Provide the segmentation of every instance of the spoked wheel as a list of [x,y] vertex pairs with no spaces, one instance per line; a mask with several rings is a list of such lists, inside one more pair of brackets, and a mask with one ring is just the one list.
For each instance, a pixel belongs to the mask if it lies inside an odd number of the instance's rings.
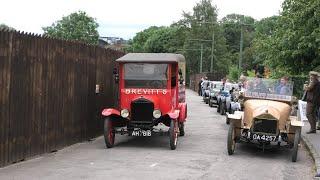
[[298,146],[300,142],[301,134],[301,127],[300,127],[296,129],[295,134],[293,149],[292,158],[292,162],[296,162],[298,153],[298,147],[300,146]]
[[180,134],[178,135],[183,136],[185,135],[185,133],[184,122],[180,122],[182,123],[179,123],[179,130]]
[[235,128],[233,124],[231,124],[229,128],[228,134],[227,143],[228,154],[231,155],[234,153],[236,141],[235,140]]
[[170,142],[170,146],[171,150],[175,150],[177,146],[178,136],[178,121],[176,120],[171,120],[170,125],[169,132]]
[[105,143],[107,148],[112,148],[114,145],[115,137],[115,133],[113,128],[111,119],[108,117],[107,117],[104,122],[104,137]]

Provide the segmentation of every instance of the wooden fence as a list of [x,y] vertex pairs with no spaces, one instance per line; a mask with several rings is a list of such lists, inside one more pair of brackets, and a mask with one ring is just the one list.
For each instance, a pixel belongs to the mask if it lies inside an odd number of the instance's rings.
[[[102,122],[100,114],[102,108],[113,106],[116,98],[115,87],[112,74],[115,59],[123,55],[123,53],[77,42],[71,42],[62,40],[47,38],[35,35],[16,32],[0,31],[0,167],[11,163],[20,161],[32,156],[57,150],[69,145],[94,137],[102,133]],[[103,89],[99,95],[95,95],[95,87],[98,83]]]

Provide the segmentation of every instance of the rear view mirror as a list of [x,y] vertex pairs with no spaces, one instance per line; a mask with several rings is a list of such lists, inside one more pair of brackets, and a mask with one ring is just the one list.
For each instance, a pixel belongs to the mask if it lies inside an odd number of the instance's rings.
[[118,72],[117,68],[115,68],[114,67],[113,72],[114,75],[118,74]]
[[118,83],[119,81],[119,76],[117,68],[114,68],[113,71],[115,83]]

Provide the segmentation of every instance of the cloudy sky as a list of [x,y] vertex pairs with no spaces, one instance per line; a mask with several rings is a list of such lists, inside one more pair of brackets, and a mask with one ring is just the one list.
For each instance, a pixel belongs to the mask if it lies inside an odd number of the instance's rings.
[[[41,27],[48,26],[54,22],[71,13],[79,10],[86,11],[90,16],[95,17],[100,26],[99,29],[100,36],[113,36],[122,37],[126,39],[132,38],[136,33],[152,25],[161,26],[166,26],[180,19],[183,11],[191,12],[194,5],[201,0],[53,0],[49,1],[45,0],[0,0],[0,23],[6,24],[19,30],[38,33],[43,33]],[[279,14],[283,0],[212,0],[217,6],[219,10],[219,18],[231,13],[245,14],[257,19]]]

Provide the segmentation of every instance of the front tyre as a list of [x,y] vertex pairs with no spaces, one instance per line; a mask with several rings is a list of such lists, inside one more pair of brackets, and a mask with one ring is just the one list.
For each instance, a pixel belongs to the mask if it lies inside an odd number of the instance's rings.
[[235,140],[235,128],[233,124],[232,123],[229,127],[228,135],[227,140],[227,145],[228,155],[232,155],[234,153],[236,141]]
[[115,133],[113,127],[112,122],[110,118],[111,117],[107,117],[106,119],[105,117],[104,126],[104,137],[105,143],[107,148],[112,148],[114,145],[115,137]]
[[179,123],[179,130],[180,134],[178,135],[183,136],[185,135],[185,131],[184,122],[180,122],[182,123]]
[[230,118],[229,120],[228,116],[226,116],[226,124],[230,124]]
[[300,142],[301,134],[301,127],[300,127],[296,129],[295,134],[293,149],[292,158],[292,162],[296,162],[298,153],[298,147],[300,146],[298,146]]
[[171,150],[175,150],[177,146],[178,136],[178,121],[176,120],[171,120],[170,125],[169,131],[170,145]]
[[217,113],[220,113],[220,101],[217,106]]

